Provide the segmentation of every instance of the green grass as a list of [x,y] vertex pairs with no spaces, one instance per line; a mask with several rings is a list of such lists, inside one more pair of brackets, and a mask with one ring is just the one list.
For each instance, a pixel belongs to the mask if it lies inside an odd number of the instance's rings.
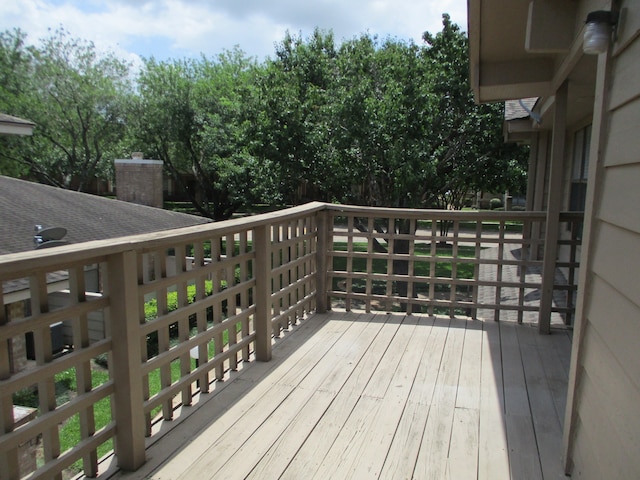
[[[473,279],[475,270],[475,265],[471,263],[460,263],[452,261],[452,246],[443,244],[436,247],[435,276],[441,278],[452,278],[453,272],[453,265],[456,264],[456,279]],[[414,275],[420,277],[427,277],[431,276],[430,267],[431,245],[424,243],[415,244],[415,253],[418,258],[414,258]],[[387,259],[381,258],[372,260],[372,272],[378,274],[387,274],[388,264]],[[434,290],[437,295],[444,295],[446,298],[452,289],[446,280],[434,283]],[[458,246],[457,257],[466,258],[475,258],[476,252],[474,246]],[[384,295],[386,291],[386,280],[372,280],[371,286],[373,294]],[[352,272],[366,272],[366,258],[352,258]],[[351,291],[358,293],[364,293],[366,288],[366,279],[353,279],[351,283]],[[430,286],[428,281],[414,281],[415,294],[428,294]],[[333,257],[333,271],[346,271],[347,259],[342,257]],[[353,243],[354,252],[367,252],[367,244],[363,242]],[[345,279],[338,273],[333,277],[332,288],[335,290],[339,289],[338,284]],[[456,293],[463,296],[468,295],[470,291],[469,287],[458,284]],[[347,251],[347,244],[343,242],[334,242],[334,249],[340,251]],[[449,312],[448,308],[436,307],[433,312],[445,314]],[[467,312],[460,309],[455,309],[456,314],[466,314]],[[420,261],[420,257],[425,257],[424,261]]]
[[[451,278],[453,262],[451,261],[452,255],[452,250],[450,246],[438,245],[436,251],[436,255],[443,260],[435,263],[435,275],[438,277]],[[466,279],[473,278],[474,272],[474,265],[469,263],[457,263],[457,278],[461,278]],[[430,263],[426,258],[424,262],[418,259],[414,261],[414,274],[417,276],[430,276]],[[386,259],[373,259],[372,266],[373,273],[383,274],[392,273],[387,271],[388,263]],[[458,256],[464,258],[475,258],[475,247],[471,246],[458,246]],[[426,257],[431,255],[431,248],[430,244],[420,243],[415,245],[415,252],[417,256],[422,256]],[[366,259],[362,258],[353,258],[352,269],[355,272],[366,272]],[[347,259],[343,257],[334,257],[333,269],[336,271],[346,271]],[[363,242],[357,242],[352,245],[355,252],[367,252],[367,244]],[[347,243],[343,242],[334,242],[334,249],[338,251],[347,251]]]
[[[75,369],[74,368],[59,373],[55,376],[56,386],[56,395],[57,404],[60,405],[68,401],[77,390],[76,377]],[[75,446],[81,439],[81,431],[80,418],[77,413],[61,425],[59,434],[60,438],[60,447],[63,452]],[[93,409],[93,414],[95,421],[95,427],[98,431],[112,421],[111,410],[110,397],[106,397],[94,404]],[[109,380],[109,375],[107,370],[97,367],[93,367],[91,372],[92,378],[92,387],[95,388],[103,384]],[[103,456],[113,449],[113,441],[110,439],[98,447],[97,452],[98,458]],[[82,471],[82,460],[79,460],[67,469],[73,473],[78,473]]]
[[[522,222],[516,221],[504,221],[504,226],[505,232],[517,233],[521,233],[523,226]],[[482,220],[482,232],[498,232],[500,228],[500,221],[492,221]],[[461,231],[476,231],[477,222],[473,221],[460,221],[459,226]],[[430,231],[432,227],[432,220],[418,220],[418,228],[422,230],[426,230]],[[438,224],[437,232],[439,235],[440,229]]]

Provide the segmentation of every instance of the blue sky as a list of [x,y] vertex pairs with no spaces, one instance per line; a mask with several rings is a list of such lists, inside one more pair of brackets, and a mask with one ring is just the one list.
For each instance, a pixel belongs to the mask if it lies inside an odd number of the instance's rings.
[[62,26],[74,37],[93,41],[99,49],[110,50],[136,64],[141,57],[153,56],[157,59],[197,57],[202,53],[211,57],[238,44],[247,54],[261,60],[274,53],[274,44],[282,39],[286,31],[307,37],[316,26],[326,30],[332,29],[337,40],[350,39],[364,32],[420,42],[422,33],[426,30],[435,33],[441,29],[441,14],[446,12],[466,31],[466,0],[319,0],[315,1],[293,0],[160,0],[156,1],[134,0],[20,0],[0,2],[0,30],[19,28],[27,33],[30,44],[48,35],[48,30]]

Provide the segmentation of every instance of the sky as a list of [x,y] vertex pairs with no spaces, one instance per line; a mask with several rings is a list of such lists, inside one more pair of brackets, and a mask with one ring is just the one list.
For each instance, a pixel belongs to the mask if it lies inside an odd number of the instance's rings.
[[420,44],[423,31],[437,33],[442,27],[441,15],[446,12],[463,30],[467,30],[466,8],[467,0],[204,0],[18,0],[0,2],[0,31],[20,29],[27,34],[27,41],[34,44],[61,26],[73,37],[93,41],[99,51],[111,51],[119,57],[135,63],[152,56],[159,60],[190,58],[198,58],[201,54],[212,57],[237,45],[247,54],[261,61],[275,53],[275,44],[283,39],[286,31],[307,38],[316,26],[324,30],[332,30],[337,41],[352,39],[362,33],[413,41]]

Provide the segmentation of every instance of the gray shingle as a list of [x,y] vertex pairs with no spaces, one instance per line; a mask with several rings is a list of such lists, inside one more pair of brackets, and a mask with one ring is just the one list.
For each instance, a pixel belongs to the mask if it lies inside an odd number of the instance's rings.
[[[529,112],[526,110],[532,110],[538,100],[537,96],[532,98],[527,98],[519,100],[510,100],[505,102],[505,121],[513,120],[525,118],[529,117]],[[520,102],[524,104],[526,108],[524,108]]]
[[0,255],[33,250],[34,225],[39,224],[45,227],[65,227],[68,232],[65,238],[69,243],[77,243],[159,231],[207,223],[211,221],[206,218],[144,206],[53,187],[8,177],[0,176]]

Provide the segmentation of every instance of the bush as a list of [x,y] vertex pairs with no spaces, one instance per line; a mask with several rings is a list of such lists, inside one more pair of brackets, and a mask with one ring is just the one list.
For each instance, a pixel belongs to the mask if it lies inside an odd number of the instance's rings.
[[[147,355],[149,359],[159,354],[158,339],[158,332],[154,331],[147,335],[146,344],[147,342]],[[157,300],[154,298],[144,304],[145,320],[150,321],[158,317]],[[167,313],[174,311],[178,308],[178,296],[177,292],[167,292]],[[196,285],[187,285],[187,294],[188,302],[191,303],[195,301],[196,293]],[[178,325],[176,323],[169,325],[169,334],[171,339],[177,338],[178,332]],[[208,279],[205,283],[205,295],[210,296],[213,291],[213,282]],[[195,327],[196,316],[192,314],[189,318],[189,328]],[[210,307],[207,311],[207,316],[209,316]],[[225,283],[221,288],[227,288]]]
[[491,210],[494,210],[498,208],[503,207],[503,203],[502,199],[498,198],[492,198],[490,201],[490,206]]
[[108,355],[107,353],[103,353],[94,358],[94,362],[98,365],[105,369],[108,368]]

